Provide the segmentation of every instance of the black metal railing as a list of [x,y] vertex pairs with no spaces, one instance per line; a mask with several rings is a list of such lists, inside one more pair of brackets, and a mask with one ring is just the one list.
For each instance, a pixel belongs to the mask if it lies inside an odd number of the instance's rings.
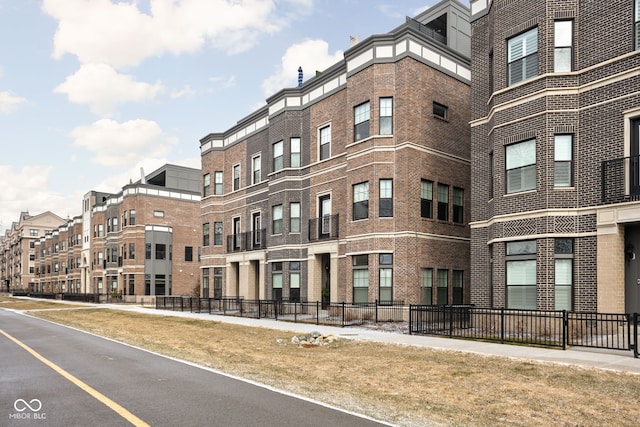
[[634,356],[638,358],[638,322],[640,318],[638,314],[622,314],[590,313],[544,310],[486,309],[463,305],[454,306],[409,305],[409,334],[437,335],[458,338],[560,348],[565,349],[569,346],[599,348],[615,350],[634,350]]
[[640,200],[640,155],[602,161],[601,181],[602,193],[602,204],[608,204]]
[[250,251],[264,249],[266,248],[266,230],[264,227],[263,229],[252,231],[229,235],[227,237],[227,253]]
[[317,218],[313,218],[309,220],[309,241],[314,241],[328,239],[336,239],[339,235],[339,214],[329,215]]

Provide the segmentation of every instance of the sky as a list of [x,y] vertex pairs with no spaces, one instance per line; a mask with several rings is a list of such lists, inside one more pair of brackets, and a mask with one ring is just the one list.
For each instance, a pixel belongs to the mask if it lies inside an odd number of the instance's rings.
[[303,66],[304,80],[342,60],[351,35],[363,40],[372,34],[385,34],[439,1],[431,0],[0,0],[0,234],[17,222],[22,211],[35,215],[50,211],[66,219],[80,215],[83,195],[92,190],[117,193],[130,181],[139,180],[141,167],[147,174],[167,163],[200,168],[199,140],[210,133],[227,131],[238,121],[264,105],[267,98],[284,88],[297,86],[298,66]]

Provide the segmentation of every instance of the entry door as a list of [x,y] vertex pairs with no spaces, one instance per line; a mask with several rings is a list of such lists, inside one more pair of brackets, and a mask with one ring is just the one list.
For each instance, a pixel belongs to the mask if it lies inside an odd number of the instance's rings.
[[629,174],[630,184],[630,196],[636,196],[640,195],[640,119],[634,119],[631,123],[631,127],[630,168]]
[[320,197],[320,215],[321,221],[320,233],[319,233],[321,237],[325,237],[330,236],[331,232],[331,199],[329,195]]

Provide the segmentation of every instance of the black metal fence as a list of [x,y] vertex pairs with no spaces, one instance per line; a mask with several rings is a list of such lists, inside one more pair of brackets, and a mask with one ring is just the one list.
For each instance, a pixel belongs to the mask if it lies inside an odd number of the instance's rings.
[[534,310],[496,309],[486,309],[462,305],[453,306],[409,305],[409,334],[439,335],[454,338],[459,338],[560,348],[565,349],[569,346],[576,346],[617,350],[634,350],[634,356],[638,358],[638,328],[639,314],[616,314]]
[[390,322],[402,322],[408,320],[408,311],[403,301],[385,302],[378,301],[364,304],[333,303],[323,306],[322,302],[303,302],[280,300],[248,300],[241,298],[224,298],[218,299],[208,298],[170,296],[158,296],[156,300],[156,309],[162,309],[176,311],[184,311],[264,319],[270,319],[312,324],[338,326],[342,327],[362,325],[367,323]]

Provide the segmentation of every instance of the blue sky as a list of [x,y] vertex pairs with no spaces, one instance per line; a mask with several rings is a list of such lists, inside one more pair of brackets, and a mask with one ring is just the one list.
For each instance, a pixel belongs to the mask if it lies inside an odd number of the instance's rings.
[[167,162],[200,168],[199,140],[210,132],[222,132],[265,103],[265,99],[282,88],[297,86],[297,67],[303,66],[305,79],[341,60],[352,35],[362,40],[370,35],[388,32],[438,1],[435,0],[0,0],[0,159],[0,234],[25,211],[35,215],[49,210],[65,218],[80,215],[82,195],[91,190],[118,192],[126,182],[139,179],[141,166],[147,174]]

